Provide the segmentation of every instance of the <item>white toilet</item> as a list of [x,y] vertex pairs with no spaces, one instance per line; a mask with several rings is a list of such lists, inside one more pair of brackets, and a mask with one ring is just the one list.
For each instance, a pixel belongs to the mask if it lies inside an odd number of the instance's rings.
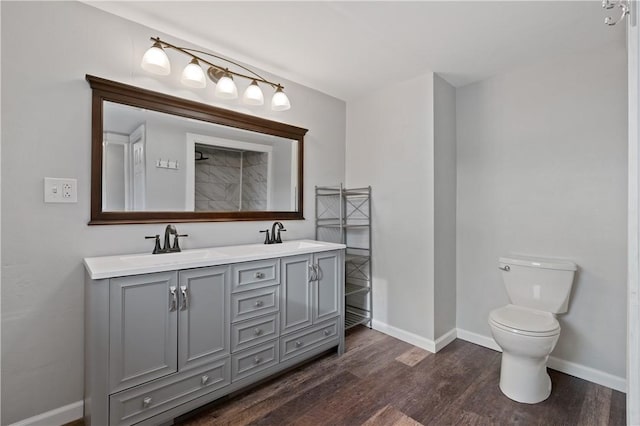
[[561,328],[554,315],[567,312],[569,299],[577,264],[570,261],[517,256],[499,257],[499,266],[511,304],[491,311],[489,318],[489,323],[494,339],[503,350],[500,380],[500,389],[510,399],[523,403],[533,404],[546,400],[551,393],[551,383],[546,367],[548,357],[558,341]]

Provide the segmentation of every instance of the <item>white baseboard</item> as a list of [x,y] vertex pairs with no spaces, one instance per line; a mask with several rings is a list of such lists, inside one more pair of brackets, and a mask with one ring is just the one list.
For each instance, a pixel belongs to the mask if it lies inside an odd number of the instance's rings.
[[376,330],[423,349],[424,349],[432,353],[436,353],[436,345],[434,341],[415,334],[389,325],[374,319],[372,321],[372,328]]
[[71,404],[28,418],[12,424],[11,426],[38,426],[47,425],[51,426],[58,425],[62,425],[79,419],[83,417],[83,401],[78,401]]
[[586,366],[550,356],[547,364],[549,368],[598,384],[602,385],[621,392],[626,393],[627,391],[626,379],[621,377],[615,376],[605,372],[591,368]]
[[434,341],[418,335],[389,325],[380,321],[373,319],[372,324],[372,328],[376,330],[408,343],[426,350],[432,353],[436,353],[450,343],[456,338],[456,329],[452,329],[444,335]]
[[497,344],[493,338],[483,335],[468,331],[463,329],[457,328],[457,336],[462,340],[476,344],[502,353],[502,350]]
[[456,339],[457,335],[457,330],[454,328],[448,332],[436,339],[435,344],[435,352],[438,352]]
[[[548,360],[547,366],[552,369],[595,383],[626,393],[626,379],[598,370],[586,366],[561,359],[556,357],[550,356]],[[458,328],[457,331],[457,337],[463,340],[501,352],[502,351],[493,338]]]

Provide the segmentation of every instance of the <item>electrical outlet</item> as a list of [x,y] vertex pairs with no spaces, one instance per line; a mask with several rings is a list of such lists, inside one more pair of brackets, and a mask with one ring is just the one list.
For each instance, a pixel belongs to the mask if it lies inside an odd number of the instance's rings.
[[72,198],[74,192],[73,189],[73,185],[69,183],[63,183],[62,188],[62,195],[64,199],[67,199]]
[[44,203],[77,203],[77,180],[72,178],[52,178],[44,177]]

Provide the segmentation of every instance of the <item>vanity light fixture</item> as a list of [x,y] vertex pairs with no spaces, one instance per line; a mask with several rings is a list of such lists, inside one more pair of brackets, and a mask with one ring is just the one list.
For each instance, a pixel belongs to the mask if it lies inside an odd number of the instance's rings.
[[243,102],[249,105],[264,105],[264,96],[262,91],[258,85],[256,80],[254,79],[250,85],[248,86],[243,95]]
[[193,58],[191,61],[184,69],[181,76],[181,82],[185,85],[191,87],[198,88],[202,88],[206,87],[206,77],[197,59]]
[[161,75],[167,75],[171,72],[169,58],[164,51],[158,40],[145,53],[143,57],[141,67],[147,71]]
[[290,103],[288,98],[284,92],[282,87],[278,86],[272,98],[271,107],[274,111],[281,111],[290,109]]
[[[249,68],[225,58],[206,52],[194,49],[175,46],[162,40],[158,37],[152,37],[153,46],[144,54],[141,65],[143,69],[149,72],[161,75],[167,75],[171,72],[169,59],[164,49],[173,49],[192,58],[182,73],[181,82],[187,86],[197,88],[206,88],[206,76],[216,84],[214,93],[217,97],[225,99],[234,99],[238,97],[238,90],[233,78],[238,77],[251,81],[243,94],[242,101],[248,105],[264,105],[264,96],[259,83],[269,86],[275,90],[271,102],[271,109],[275,111],[282,111],[290,109],[291,105],[282,85],[267,80]],[[249,75],[231,70],[227,67],[215,64],[198,55],[207,55],[217,59],[225,61],[251,74]],[[208,67],[205,72],[200,64]]]
[[238,96],[238,92],[232,76],[227,70],[224,75],[218,80],[214,93],[218,97],[224,99],[236,99]]

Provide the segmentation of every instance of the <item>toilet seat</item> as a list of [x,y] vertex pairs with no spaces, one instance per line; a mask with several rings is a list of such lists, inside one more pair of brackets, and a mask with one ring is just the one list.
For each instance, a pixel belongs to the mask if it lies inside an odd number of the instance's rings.
[[506,331],[527,336],[536,337],[544,337],[556,335],[560,333],[560,326],[557,320],[551,313],[509,304],[503,307],[491,311],[489,318],[492,325]]

